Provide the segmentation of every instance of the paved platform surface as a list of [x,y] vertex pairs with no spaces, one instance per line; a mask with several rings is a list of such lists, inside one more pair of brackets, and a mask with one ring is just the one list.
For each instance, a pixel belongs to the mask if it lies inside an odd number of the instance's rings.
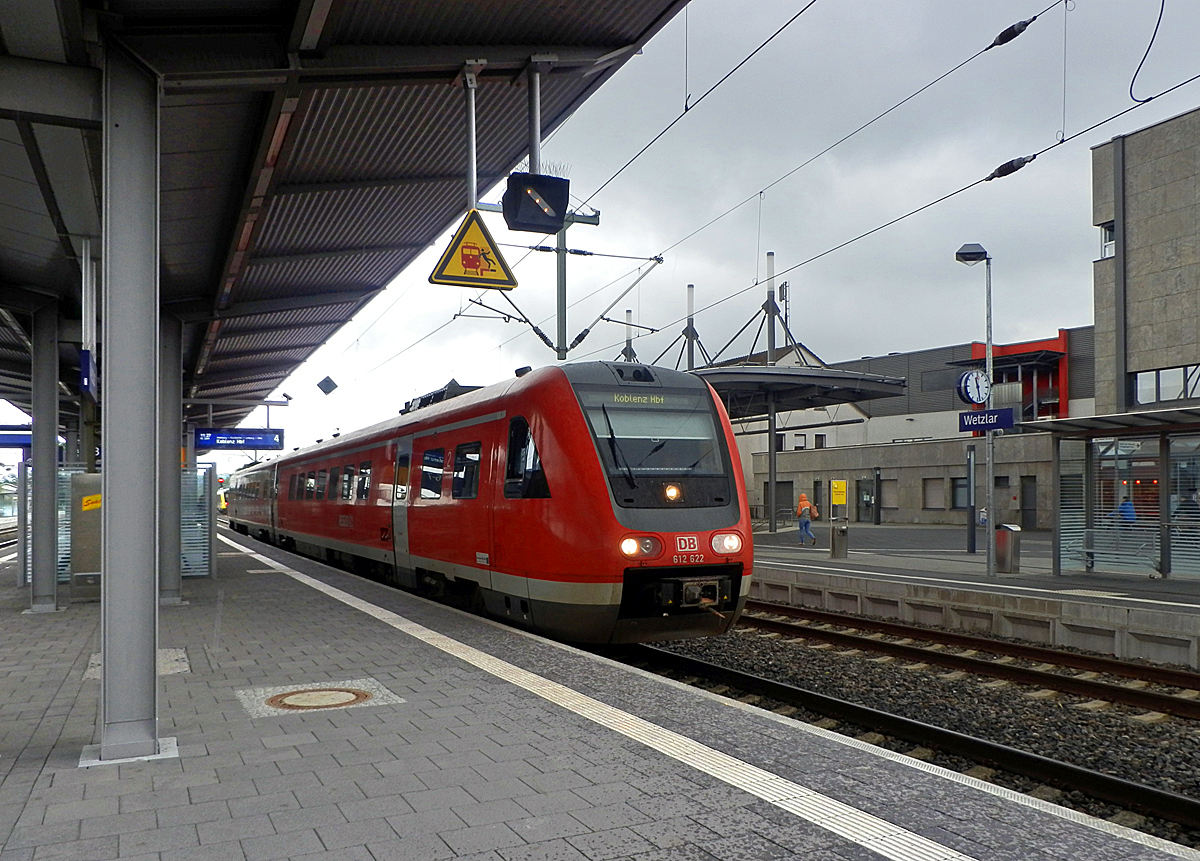
[[[142,861],[473,859],[477,861],[720,861],[797,858],[839,861],[976,861],[1200,859],[1200,854],[742,704],[738,704],[378,586],[254,542],[243,542],[249,553],[223,541],[216,578],[184,581],[186,605],[161,608],[160,647],[170,650],[161,669],[160,735],[176,739],[177,757],[80,768],[82,748],[95,742],[99,683],[87,673],[98,636],[99,605],[73,605],[55,614],[21,615],[28,598],[4,567],[0,616],[0,860],[131,859]],[[329,706],[287,712],[266,703],[274,695],[293,705]],[[372,696],[349,705],[357,690]]]

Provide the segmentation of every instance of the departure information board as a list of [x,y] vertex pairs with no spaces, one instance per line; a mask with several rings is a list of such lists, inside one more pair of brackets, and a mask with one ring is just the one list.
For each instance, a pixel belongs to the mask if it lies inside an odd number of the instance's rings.
[[200,450],[284,450],[284,433],[283,429],[259,428],[196,428],[194,432],[195,436],[195,449]]

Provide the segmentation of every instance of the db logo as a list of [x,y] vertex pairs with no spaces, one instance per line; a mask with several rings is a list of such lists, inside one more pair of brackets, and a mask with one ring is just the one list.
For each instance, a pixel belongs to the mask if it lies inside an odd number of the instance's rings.
[[698,549],[698,540],[696,536],[676,536],[676,546],[677,552],[696,552]]

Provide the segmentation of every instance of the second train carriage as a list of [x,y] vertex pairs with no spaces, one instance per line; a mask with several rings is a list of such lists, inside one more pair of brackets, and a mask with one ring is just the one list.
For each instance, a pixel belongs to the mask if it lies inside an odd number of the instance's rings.
[[241,471],[234,476],[228,515],[233,528],[332,562],[374,568],[399,585],[413,590],[455,593],[490,614],[557,637],[578,642],[617,643],[709,635],[728,630],[744,605],[753,562],[749,510],[729,419],[707,384],[692,374],[627,363],[589,363],[543,368]]

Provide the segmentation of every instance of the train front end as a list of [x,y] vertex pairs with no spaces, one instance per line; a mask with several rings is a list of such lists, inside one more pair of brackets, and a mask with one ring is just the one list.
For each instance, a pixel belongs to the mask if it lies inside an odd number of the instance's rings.
[[621,570],[620,598],[610,640],[613,644],[715,635],[728,630],[740,615],[748,592],[753,553],[749,513],[741,467],[728,418],[709,386],[696,376],[667,369],[626,363],[600,363],[564,367],[586,420],[602,473],[613,516],[605,537]]

